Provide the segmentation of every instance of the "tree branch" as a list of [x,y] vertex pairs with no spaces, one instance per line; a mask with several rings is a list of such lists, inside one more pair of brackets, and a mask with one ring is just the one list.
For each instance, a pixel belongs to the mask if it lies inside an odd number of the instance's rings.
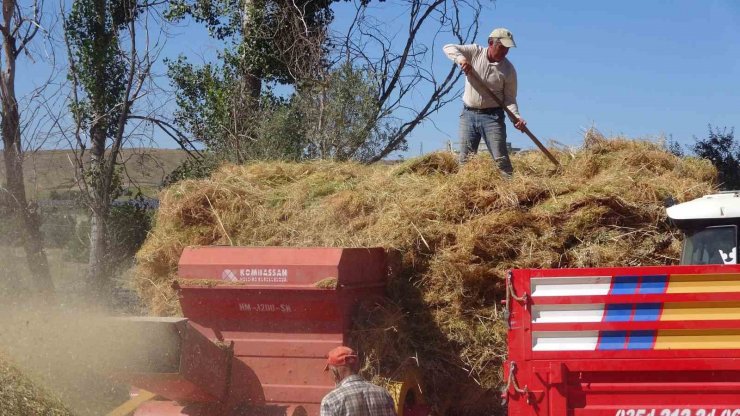
[[192,141],[185,136],[182,132],[170,123],[155,117],[134,115],[129,115],[129,119],[137,119],[149,122],[157,126],[178,144],[182,150],[186,151],[188,155],[195,159],[202,159],[203,155],[200,151],[196,149]]

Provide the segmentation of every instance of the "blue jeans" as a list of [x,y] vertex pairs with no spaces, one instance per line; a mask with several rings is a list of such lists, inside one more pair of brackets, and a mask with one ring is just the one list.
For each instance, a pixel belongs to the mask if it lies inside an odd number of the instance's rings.
[[505,117],[503,109],[500,108],[487,113],[481,113],[464,108],[460,117],[459,134],[461,143],[460,150],[460,162],[464,163],[471,154],[476,154],[482,137],[484,140],[495,162],[502,171],[509,176],[514,172],[509,157],[506,142],[506,134]]

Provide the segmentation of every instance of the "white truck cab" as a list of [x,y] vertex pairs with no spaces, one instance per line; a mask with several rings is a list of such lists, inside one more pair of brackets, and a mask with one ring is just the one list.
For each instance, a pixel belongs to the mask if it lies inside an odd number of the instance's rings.
[[683,231],[685,236],[680,264],[685,265],[726,264],[737,264],[738,228],[740,224],[740,190],[707,195],[684,203],[673,205],[667,208],[667,214],[673,224]]

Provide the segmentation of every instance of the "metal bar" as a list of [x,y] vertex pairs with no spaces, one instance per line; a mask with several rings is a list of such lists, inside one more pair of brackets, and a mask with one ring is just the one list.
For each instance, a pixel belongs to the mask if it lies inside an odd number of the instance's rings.
[[577,269],[572,268],[554,269],[529,269],[532,274],[532,278],[540,279],[568,277],[593,277],[602,276],[604,277],[627,276],[663,275],[674,276],[683,276],[687,274],[692,274],[730,276],[738,276],[740,279],[740,265],[674,265],[672,266],[653,266],[619,267],[587,268]]
[[613,294],[607,295],[592,295],[565,297],[554,296],[542,297],[532,297],[532,305],[558,304],[562,305],[571,304],[609,304],[632,303],[658,303],[681,302],[722,301],[737,301],[739,292],[716,292],[714,293],[686,293],[664,294],[643,294],[617,295]]
[[[661,360],[665,363],[670,363],[670,370],[676,370],[681,367],[675,367],[684,360],[688,360],[687,356],[700,360],[705,370],[712,360],[725,360],[720,363],[715,363],[724,370],[740,370],[740,350],[734,349],[676,349],[674,350],[603,350],[581,351],[533,351],[531,360],[547,360],[561,362],[567,366],[569,371],[573,372],[583,370],[582,366],[576,362],[581,362],[590,368],[617,362],[622,363],[630,361],[637,366],[642,366],[637,371],[648,370],[650,365],[654,365],[656,360]],[[627,372],[630,367],[625,364],[621,369]]]
[[[566,414],[576,416],[613,416],[618,412],[622,411],[627,412],[649,416],[654,415],[676,415],[680,414],[701,415],[703,414],[721,416],[719,415],[731,416],[736,409],[736,405],[731,404],[735,400],[724,398],[725,402],[721,402],[723,396],[713,395],[715,404],[688,404],[681,400],[686,400],[686,396],[680,395],[674,395],[678,400],[656,405],[648,404],[623,404],[619,402],[615,402],[615,404],[601,405],[590,405],[584,408],[580,408],[574,407],[567,412],[564,408],[560,414]],[[716,404],[718,402],[723,404]]]
[[[512,111],[507,108],[504,104],[494,93],[491,89],[487,87],[475,70],[471,68],[467,75],[469,82],[480,91],[487,93],[506,113],[515,124],[519,119]],[[561,166],[559,162],[528,128],[529,127],[525,126],[521,131],[527,135],[548,158],[553,163],[559,168]]]
[[[318,287],[314,284],[297,284],[293,285],[278,283],[270,285],[264,284],[256,284],[244,282],[234,282],[212,279],[181,279],[177,281],[179,289],[186,291],[192,291],[201,290],[205,291],[222,290],[246,290],[250,291],[259,290],[271,290],[284,291],[291,290],[303,292],[306,291],[319,291],[336,290]],[[377,286],[385,286],[378,284]]]
[[682,393],[695,394],[700,392],[716,394],[720,393],[740,391],[740,382],[732,381],[707,381],[685,382],[644,382],[640,381],[620,382],[593,382],[581,383],[581,390],[588,392],[604,392],[608,393],[625,392],[637,392],[641,393],[650,392],[670,392],[676,394]]
[[736,320],[695,320],[693,321],[634,321],[612,322],[570,323],[535,323],[531,326],[533,331],[587,331],[592,330],[605,331],[628,330],[628,331],[641,330],[680,329],[692,329],[696,330],[703,329],[713,329],[740,330],[740,321]]
[[138,394],[114,409],[109,412],[106,416],[127,416],[132,414],[139,406],[148,401],[154,399],[157,395],[154,393],[144,390],[139,390]]

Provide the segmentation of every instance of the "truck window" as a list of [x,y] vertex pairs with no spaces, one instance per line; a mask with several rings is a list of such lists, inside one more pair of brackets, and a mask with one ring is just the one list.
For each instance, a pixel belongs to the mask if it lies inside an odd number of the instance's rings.
[[737,264],[736,252],[737,232],[737,226],[715,226],[687,232],[680,264],[687,265],[724,264]]

